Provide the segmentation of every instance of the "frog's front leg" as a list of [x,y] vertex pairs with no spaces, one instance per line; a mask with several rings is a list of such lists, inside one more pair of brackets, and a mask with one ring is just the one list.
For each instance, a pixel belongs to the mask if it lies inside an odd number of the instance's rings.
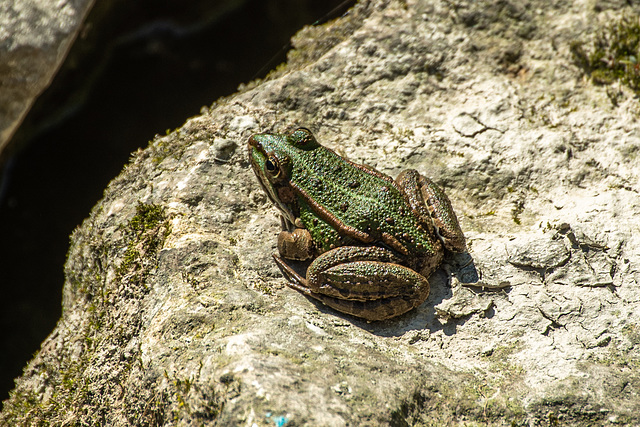
[[466,252],[466,244],[465,237],[459,225],[457,218],[450,201],[442,189],[429,179],[416,172],[416,170],[404,170],[396,179],[396,182],[403,192],[407,201],[414,212],[427,227],[433,226],[438,236],[448,250],[456,252]]
[[281,256],[287,259],[297,260],[302,261],[310,259],[314,254],[314,246],[313,239],[309,231],[305,228],[298,217],[293,224],[287,220],[284,216],[280,216],[282,230],[278,237],[277,244],[278,250]]
[[331,250],[316,258],[307,270],[306,279],[294,272],[279,256],[274,256],[277,263],[290,282],[290,287],[310,296],[339,311],[369,320],[384,320],[404,313],[420,305],[429,296],[429,282],[426,278],[410,268],[399,264],[400,260],[389,250],[377,247],[342,246]]
[[277,244],[279,253],[284,258],[303,261],[309,259],[313,256],[313,240],[308,230],[299,228],[297,228],[290,232],[285,230],[280,233]]

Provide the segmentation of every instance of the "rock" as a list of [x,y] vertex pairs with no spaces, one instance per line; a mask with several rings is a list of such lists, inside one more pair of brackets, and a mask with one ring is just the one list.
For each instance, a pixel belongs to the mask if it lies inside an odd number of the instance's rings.
[[532,239],[530,236],[509,242],[508,247],[509,256],[508,262],[518,267],[529,267],[533,269],[540,269],[545,270],[554,268],[564,265],[570,258],[570,253],[562,240],[557,240],[547,235],[542,237]]
[[212,147],[214,159],[221,161],[226,161],[230,159],[234,153],[238,146],[235,141],[228,139],[216,139],[213,144]]
[[37,97],[50,83],[65,57],[73,41],[80,30],[83,19],[94,2],[86,0],[52,2],[44,0],[22,1],[18,0],[0,3],[0,80],[2,91],[2,107],[0,111],[0,154]]
[[[572,62],[570,44],[598,31],[598,23],[639,11],[620,2],[588,9],[574,3],[522,2],[400,2],[376,0],[357,4],[349,14],[322,27],[305,28],[295,38],[288,65],[213,106],[175,132],[155,139],[113,180],[87,220],[74,232],[67,263],[63,318],[18,380],[0,418],[4,424],[51,423],[182,425],[417,425],[477,424],[482,425],[634,425],[640,423],[640,255],[637,219],[640,214],[639,171],[634,153],[640,149],[637,100],[624,86],[614,105],[603,87],[592,85]],[[245,144],[252,132],[280,132],[302,124],[311,128],[322,143],[357,162],[364,162],[394,176],[404,168],[416,168],[445,187],[464,229],[473,261],[451,259],[430,278],[432,293],[420,308],[392,320],[368,323],[336,312],[289,289],[271,258],[280,228],[278,216],[247,165]]]

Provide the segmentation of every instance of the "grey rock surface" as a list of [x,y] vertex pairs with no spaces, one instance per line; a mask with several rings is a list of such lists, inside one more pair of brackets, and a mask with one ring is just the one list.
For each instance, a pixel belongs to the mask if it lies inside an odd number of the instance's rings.
[[93,0],[66,0],[58,1],[36,0],[1,0],[0,5],[0,150],[1,153],[37,97],[50,83],[65,57],[73,41],[80,30],[84,18],[93,4]]
[[[638,99],[622,85],[615,106],[602,87],[594,86],[571,61],[570,42],[586,38],[614,18],[640,12],[623,2],[468,1],[375,1],[359,3],[348,15],[325,26],[306,28],[295,37],[288,63],[264,81],[252,83],[137,153],[74,235],[67,263],[63,318],[19,380],[0,417],[9,424],[37,420],[60,424],[175,425],[640,425],[640,244],[637,219],[640,212]],[[466,233],[475,271],[450,275],[453,259],[430,277],[432,293],[421,307],[393,320],[369,323],[339,314],[289,289],[271,258],[280,226],[278,218],[248,167],[245,144],[252,132],[280,132],[299,125],[310,127],[321,142],[354,161],[368,164],[392,176],[413,167],[445,187]]]

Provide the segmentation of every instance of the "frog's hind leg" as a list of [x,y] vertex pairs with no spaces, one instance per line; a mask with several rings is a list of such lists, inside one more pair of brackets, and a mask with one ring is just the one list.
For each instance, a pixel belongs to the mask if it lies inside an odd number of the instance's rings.
[[311,296],[328,306],[338,311],[371,321],[377,321],[389,319],[405,313],[417,307],[425,300],[428,295],[428,289],[426,295],[422,298],[393,297],[367,301],[362,301],[338,299],[327,295],[312,292],[306,294]]
[[415,170],[410,169],[402,172],[395,181],[404,193],[407,200],[412,209],[424,223],[431,221],[438,236],[448,250],[456,252],[466,252],[466,241],[450,201],[442,189],[431,180],[421,175]]
[[306,293],[304,289],[307,289],[305,285],[306,279],[301,276],[286,263],[280,256],[273,254],[274,260],[281,271],[287,280],[289,286],[301,292]]
[[[423,303],[429,295],[430,287],[428,279],[409,268],[398,264],[375,261],[355,261],[347,263],[336,265],[317,273],[318,289],[311,289],[308,294],[339,311],[372,321],[388,319],[405,313]],[[312,281],[307,285],[312,287]]]
[[[428,296],[430,288],[428,280],[411,269],[398,264],[361,261],[335,265],[330,268],[318,273],[316,280],[310,281],[298,274],[278,256],[274,254],[274,259],[288,281],[289,287],[315,299],[338,311],[371,321],[384,320],[400,315],[422,304]],[[349,253],[350,247],[341,247],[336,251]],[[377,273],[372,275],[378,280],[375,284],[368,278],[372,276],[370,269]],[[364,251],[385,251],[377,248],[368,248]]]

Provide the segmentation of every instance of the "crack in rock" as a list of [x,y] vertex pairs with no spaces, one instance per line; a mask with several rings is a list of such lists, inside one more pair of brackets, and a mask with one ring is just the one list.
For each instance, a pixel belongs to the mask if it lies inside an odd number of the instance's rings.
[[488,130],[495,130],[501,133],[505,132],[501,130],[493,127],[488,126],[483,123],[476,117],[468,113],[462,113],[452,119],[452,125],[455,131],[462,136],[469,137],[474,137]]

